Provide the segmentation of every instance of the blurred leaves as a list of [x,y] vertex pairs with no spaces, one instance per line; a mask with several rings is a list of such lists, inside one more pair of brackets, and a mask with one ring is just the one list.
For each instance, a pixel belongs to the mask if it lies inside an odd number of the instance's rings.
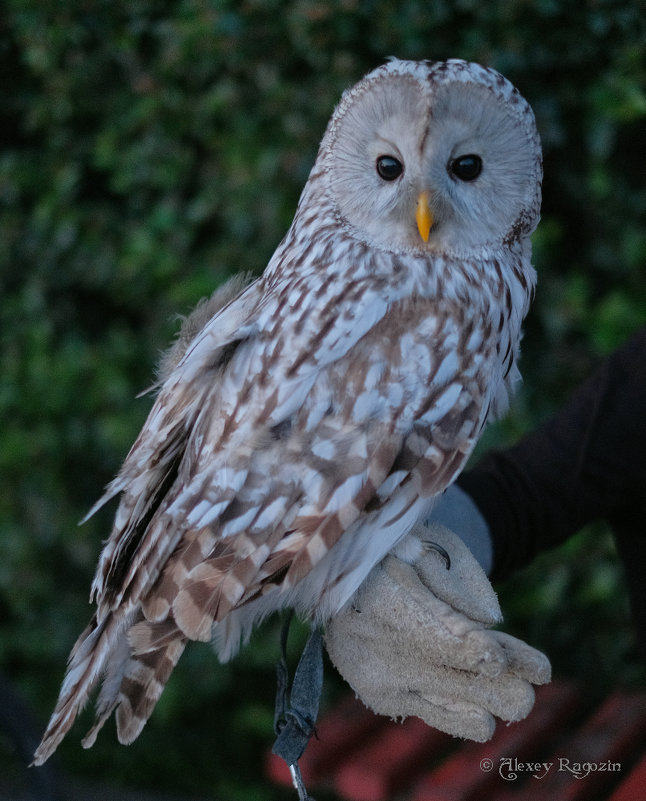
[[[343,89],[390,55],[412,58],[465,57],[497,67],[516,83],[535,108],[545,150],[543,221],[534,239],[539,291],[526,327],[523,368],[526,381],[514,415],[486,439],[489,445],[517,437],[556,407],[599,358],[646,320],[646,81],[646,20],[639,3],[579,0],[566,4],[549,0],[426,2],[419,0],[290,0],[134,0],[129,3],[77,0],[57,4],[7,0],[0,14],[0,360],[0,414],[2,422],[0,521],[0,667],[17,681],[45,716],[51,707],[69,648],[88,617],[87,593],[101,541],[109,530],[111,509],[79,528],[76,524],[118,468],[147,413],[151,400],[134,396],[150,383],[157,354],[177,328],[172,315],[185,312],[237,269],[261,271],[288,226],[327,121]],[[206,647],[188,649],[143,737],[128,750],[118,746],[110,729],[90,753],[80,752],[74,734],[61,750],[67,765],[117,780],[232,798],[271,798],[273,790],[263,785],[259,753],[269,743],[277,629],[270,623],[235,665],[220,666]],[[619,573],[605,533],[588,534],[539,564],[533,578],[509,591],[509,623],[542,630],[546,646],[562,647],[585,628],[598,643],[610,674],[621,662],[629,638]],[[596,658],[583,645],[575,660],[555,660],[565,670],[588,671]],[[593,537],[592,558],[580,558]]]

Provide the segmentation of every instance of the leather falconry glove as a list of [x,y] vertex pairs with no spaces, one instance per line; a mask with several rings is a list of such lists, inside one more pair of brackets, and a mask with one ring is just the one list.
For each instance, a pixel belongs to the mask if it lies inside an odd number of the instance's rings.
[[[362,701],[375,712],[395,718],[418,716],[431,726],[456,736],[483,742],[491,738],[495,729],[495,717],[514,722],[526,717],[534,705],[533,684],[549,683],[552,669],[546,656],[515,637],[490,628],[503,620],[496,595],[481,567],[461,539],[443,526],[418,524],[398,552],[407,551],[407,562],[391,553],[375,567],[345,609],[329,622],[324,639],[331,660]],[[450,570],[445,556],[450,556]]]

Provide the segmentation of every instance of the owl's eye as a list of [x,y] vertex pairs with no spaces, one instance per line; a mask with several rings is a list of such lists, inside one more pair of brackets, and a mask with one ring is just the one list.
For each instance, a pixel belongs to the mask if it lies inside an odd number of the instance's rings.
[[403,172],[403,165],[396,157],[385,155],[377,158],[376,165],[377,172],[382,179],[386,181],[392,181],[398,178]]
[[480,175],[482,168],[482,159],[477,154],[469,154],[456,157],[448,163],[449,172],[461,181],[469,182],[474,180]]

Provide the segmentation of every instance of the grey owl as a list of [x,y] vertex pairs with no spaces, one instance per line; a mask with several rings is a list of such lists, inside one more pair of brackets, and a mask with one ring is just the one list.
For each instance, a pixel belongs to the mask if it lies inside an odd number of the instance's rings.
[[259,620],[284,606],[323,623],[344,606],[373,567],[402,540],[432,500],[457,477],[489,418],[504,411],[516,377],[520,333],[535,283],[528,239],[538,222],[542,168],[539,139],[531,109],[515,88],[496,71],[459,60],[414,62],[394,60],[372,72],[344,94],[329,123],[290,228],[260,278],[221,291],[170,361],[149,416],[118,474],[97,506],[120,494],[113,531],[102,552],[92,587],[97,612],[73,649],[59,699],[34,761],[40,765],[55,749],[100,680],[95,724],[83,742],[90,747],[107,717],[115,710],[119,740],[127,744],[139,736],[188,640],[214,641],[222,659],[231,658]]

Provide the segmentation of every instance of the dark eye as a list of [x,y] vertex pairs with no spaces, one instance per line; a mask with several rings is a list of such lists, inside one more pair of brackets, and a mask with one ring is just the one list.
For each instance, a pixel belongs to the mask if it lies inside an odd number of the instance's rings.
[[403,165],[397,158],[385,155],[377,158],[376,165],[377,172],[382,179],[386,181],[392,181],[398,178],[403,172]]
[[471,153],[466,155],[458,156],[449,163],[449,171],[459,180],[467,182],[475,180],[480,174],[482,169],[482,159],[477,155]]

